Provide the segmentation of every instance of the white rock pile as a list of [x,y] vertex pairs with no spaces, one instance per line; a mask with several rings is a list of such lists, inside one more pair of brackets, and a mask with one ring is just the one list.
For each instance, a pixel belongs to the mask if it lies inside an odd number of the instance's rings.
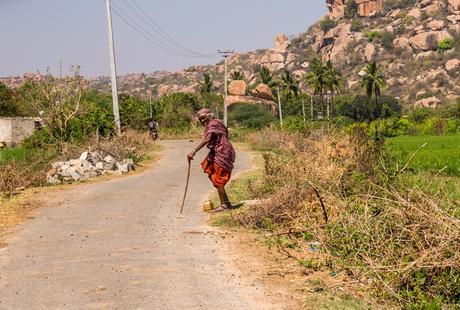
[[47,174],[47,183],[51,184],[70,183],[76,181],[82,181],[102,175],[113,174],[125,174],[135,169],[133,159],[126,159],[120,162],[115,160],[112,156],[108,155],[103,157],[97,152],[84,151],[81,155],[79,159],[74,159],[64,162],[56,162],[52,164],[52,169]]

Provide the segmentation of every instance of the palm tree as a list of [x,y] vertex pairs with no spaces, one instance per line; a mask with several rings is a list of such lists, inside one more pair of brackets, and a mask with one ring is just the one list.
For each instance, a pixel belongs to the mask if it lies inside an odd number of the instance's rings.
[[212,78],[210,74],[206,73],[204,73],[203,78],[203,82],[200,83],[201,87],[201,92],[200,90],[201,95],[208,94],[210,94],[212,90]]
[[233,80],[244,80],[244,74],[240,71],[233,71],[231,74],[232,81]]
[[381,67],[374,61],[368,64],[364,69],[365,74],[362,78],[361,82],[361,86],[366,90],[366,93],[370,101],[374,95],[375,99],[376,108],[375,113],[375,117],[377,121],[376,128],[376,133],[377,139],[379,139],[378,128],[378,121],[380,117],[380,113],[381,109],[379,100],[378,100],[381,95],[381,90],[386,86],[386,82],[385,77],[382,72]]
[[268,85],[272,91],[274,93],[276,89],[277,83],[273,77],[273,76],[268,68],[264,66],[262,66],[259,71],[259,72],[261,78],[261,82],[264,84]]
[[334,67],[331,61],[327,61],[326,66],[325,64],[326,70],[326,85],[330,93],[330,101],[329,106],[328,113],[327,117],[329,118],[329,113],[332,113],[333,111],[334,98],[334,94],[339,93],[344,87],[344,82],[342,77],[342,73]]
[[311,60],[310,66],[310,70],[307,74],[305,78],[306,84],[310,86],[315,96],[319,96],[321,109],[324,114],[324,94],[326,87],[326,68],[324,64],[316,57]]
[[283,87],[283,91],[284,95],[287,100],[291,99],[292,94],[296,97],[298,97],[299,91],[299,82],[295,80],[291,73],[287,70],[285,70],[284,73],[281,78],[281,83]]

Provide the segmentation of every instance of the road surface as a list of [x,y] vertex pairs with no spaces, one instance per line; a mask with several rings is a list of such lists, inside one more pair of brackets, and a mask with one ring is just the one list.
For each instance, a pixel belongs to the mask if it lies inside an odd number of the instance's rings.
[[[24,224],[9,238],[7,247],[0,250],[0,309],[206,309],[281,309],[266,297],[262,289],[233,266],[233,260],[238,258],[238,252],[231,256],[224,255],[220,248],[223,244],[217,232],[204,224],[208,216],[201,211],[201,203],[209,194],[212,189],[209,181],[199,168],[199,161],[205,154],[201,152],[193,163],[189,194],[183,216],[178,215],[184,187],[186,168],[186,155],[195,144],[187,141],[165,141],[163,156],[154,168],[144,173],[99,183],[82,185],[69,190],[52,191],[46,200],[58,202],[56,207],[51,206],[40,209],[33,219]],[[236,173],[250,168],[250,156],[239,151],[236,166]]]

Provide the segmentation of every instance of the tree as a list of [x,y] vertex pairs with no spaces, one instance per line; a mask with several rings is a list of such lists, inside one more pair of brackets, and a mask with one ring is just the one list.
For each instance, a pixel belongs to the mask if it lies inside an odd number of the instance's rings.
[[18,107],[13,100],[13,93],[7,86],[2,83],[0,83],[0,116],[6,117],[17,116],[18,116]]
[[206,73],[204,73],[203,78],[203,82],[200,83],[201,87],[201,88],[200,95],[209,94],[212,92],[212,78],[210,74]]
[[261,78],[261,82],[269,86],[273,93],[276,91],[277,84],[279,84],[276,81],[268,68],[264,66],[262,66],[259,71],[259,72]]
[[231,79],[234,80],[244,80],[244,74],[240,71],[233,71],[231,74]]
[[77,117],[79,112],[81,112],[81,106],[83,91],[82,79],[79,73],[79,66],[71,67],[70,76],[62,79],[56,79],[48,72],[41,81],[30,85],[24,89],[24,99],[29,101],[34,110],[35,114],[40,115],[46,125],[45,128],[48,131],[49,135],[59,141],[68,141],[71,137],[71,123],[73,119]]
[[330,96],[329,108],[327,112],[328,119],[330,115],[333,111],[334,99],[334,95],[340,93],[340,91],[344,88],[344,84],[341,72],[335,68],[334,67],[331,61],[328,61],[325,66],[326,74],[326,86],[329,90]]
[[314,96],[319,96],[320,107],[324,114],[324,94],[326,87],[327,78],[325,65],[316,57],[311,60],[310,66],[310,70],[307,74],[305,78],[306,83],[312,90]]
[[285,70],[284,73],[281,78],[281,84],[283,88],[282,92],[286,101],[289,101],[293,95],[298,98],[299,90],[299,82],[295,80],[291,73],[287,70]]
[[380,118],[381,106],[379,99],[382,90],[386,85],[385,77],[382,72],[381,67],[374,61],[366,65],[364,69],[365,74],[362,78],[361,82],[361,86],[365,89],[368,100],[371,101],[372,97],[375,96],[375,107],[376,105],[375,114],[375,118],[377,121],[377,129],[376,131],[377,135],[377,139],[379,139],[378,128],[378,119]]

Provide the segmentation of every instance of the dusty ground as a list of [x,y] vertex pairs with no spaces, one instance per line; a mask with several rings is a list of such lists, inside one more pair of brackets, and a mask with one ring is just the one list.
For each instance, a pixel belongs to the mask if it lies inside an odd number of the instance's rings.
[[[191,183],[184,216],[178,214],[185,175],[185,156],[193,144],[189,142],[164,142],[164,155],[155,168],[141,174],[99,183],[83,185],[63,190],[45,191],[41,196],[46,207],[33,212],[33,218],[18,227],[5,241],[9,245],[0,249],[0,309],[289,309],[296,308],[295,298],[291,298],[290,290],[274,285],[266,285],[241,264],[252,253],[241,253],[226,245],[225,233],[204,224],[207,216],[201,212],[200,205],[212,189],[205,175],[200,172],[196,161],[192,170]],[[250,156],[240,151],[237,161],[237,171],[244,171],[250,167]],[[254,271],[263,269],[251,264]]]

